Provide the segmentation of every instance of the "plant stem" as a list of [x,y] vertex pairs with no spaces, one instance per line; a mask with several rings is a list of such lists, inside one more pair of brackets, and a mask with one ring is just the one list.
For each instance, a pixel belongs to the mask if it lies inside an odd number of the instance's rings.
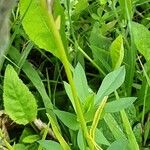
[[[48,25],[50,28],[52,32],[55,39],[55,43],[59,52],[60,59],[62,62],[64,66],[69,83],[71,87],[71,90],[73,95],[76,111],[77,115],[79,119],[80,124],[83,131],[85,137],[90,148],[90,150],[92,146],[93,148],[93,145],[89,138],[89,135],[85,120],[83,114],[80,102],[78,98],[78,97],[75,86],[72,76],[72,74],[70,68],[70,64],[67,58],[63,44],[58,30],[55,24],[54,17],[53,19],[52,13],[51,13],[47,11],[48,15],[47,17],[48,17],[47,21]],[[41,5],[43,8],[43,12],[45,8],[45,12],[46,11],[45,6],[45,0],[39,0],[41,1]]]
[[14,148],[9,144],[5,138],[1,129],[0,130],[0,138],[2,138],[2,140],[8,150],[14,150]]

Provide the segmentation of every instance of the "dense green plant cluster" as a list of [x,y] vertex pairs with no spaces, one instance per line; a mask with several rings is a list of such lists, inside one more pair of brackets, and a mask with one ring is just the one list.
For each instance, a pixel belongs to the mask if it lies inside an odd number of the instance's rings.
[[[150,0],[61,0],[19,0],[16,4],[14,9],[10,12],[14,1],[10,1],[6,8],[6,1],[0,1],[0,50],[1,88],[0,95],[1,99],[0,104],[0,149],[17,150],[123,150],[150,150],[150,103],[149,99],[150,83]],[[9,32],[8,24],[10,27],[10,38],[8,42]]]

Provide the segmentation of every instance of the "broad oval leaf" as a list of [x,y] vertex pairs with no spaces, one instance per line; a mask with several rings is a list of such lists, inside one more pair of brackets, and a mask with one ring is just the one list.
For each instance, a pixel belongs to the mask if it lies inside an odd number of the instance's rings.
[[100,87],[96,96],[95,101],[96,105],[100,103],[104,97],[105,96],[107,96],[113,92],[121,86],[125,79],[125,67],[123,66],[118,69],[110,73],[106,76],[102,82],[101,86]]
[[49,16],[48,11],[43,9],[40,3],[40,0],[20,0],[20,13],[23,18],[22,24],[24,29],[26,33],[33,42],[41,48],[51,52],[53,54],[58,57],[59,57],[59,54],[57,48],[57,44],[53,35],[52,30],[50,27],[49,20]]
[[124,50],[123,43],[123,39],[121,35],[119,35],[113,42],[110,47],[110,53],[112,61],[112,64],[113,68],[117,68],[120,67],[124,57]]
[[134,22],[132,22],[132,29],[134,40],[134,42],[139,52],[144,56],[147,61],[149,61],[150,59],[150,32],[144,25]]
[[47,150],[52,150],[50,149],[59,150],[63,150],[60,144],[54,141],[50,140],[41,140],[37,142],[43,147],[41,148],[43,148]]
[[136,99],[136,97],[129,97],[125,98],[121,98],[118,100],[117,100],[110,102],[106,103],[105,110],[105,112],[114,113],[114,112],[118,112],[131,106]]
[[77,119],[76,115],[73,114],[68,112],[58,110],[54,110],[54,112],[61,121],[70,129],[74,130],[78,130],[79,128],[80,127],[78,122]]
[[4,91],[3,95],[4,103],[4,107],[6,112],[12,120],[19,124],[21,124],[25,125],[35,119],[37,114],[37,106],[36,101],[34,97],[27,87],[19,78],[12,66],[8,65],[5,72],[4,83]]

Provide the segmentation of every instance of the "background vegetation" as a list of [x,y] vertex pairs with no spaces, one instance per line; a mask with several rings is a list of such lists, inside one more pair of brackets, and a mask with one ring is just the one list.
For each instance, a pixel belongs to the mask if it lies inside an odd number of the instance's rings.
[[49,149],[60,150],[95,150],[150,150],[150,144],[150,59],[150,0],[57,0],[53,1],[37,0],[19,0],[11,12],[14,1],[1,0],[0,5],[0,71],[1,69],[0,84],[0,149],[17,150],[22,150],[29,149],[36,150]]

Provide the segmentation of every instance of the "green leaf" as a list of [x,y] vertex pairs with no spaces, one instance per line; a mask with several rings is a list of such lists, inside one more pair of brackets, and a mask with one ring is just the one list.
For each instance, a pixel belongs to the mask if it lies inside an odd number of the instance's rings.
[[131,20],[132,16],[132,0],[119,0],[120,6],[121,6],[122,14],[123,14],[125,19],[129,19],[130,18]]
[[41,48],[51,52],[54,55],[58,57],[59,57],[59,54],[57,50],[57,44],[55,41],[54,37],[52,33],[52,29],[50,28],[48,11],[43,9],[40,4],[40,1],[38,0],[20,0],[20,11],[21,17],[24,17],[22,23],[24,29],[26,33],[33,42]]
[[136,99],[135,97],[129,97],[125,98],[121,98],[118,100],[117,100],[110,102],[106,103],[105,110],[105,112],[114,113],[114,112],[118,112],[131,106]]
[[28,127],[23,128],[25,129],[23,130],[21,135],[20,136],[19,143],[23,143],[23,139],[28,136],[31,135],[35,134],[35,133],[32,128],[31,128],[27,126]]
[[76,111],[75,105],[72,93],[70,85],[66,82],[64,80],[64,84],[65,90],[72,104],[75,111]]
[[106,113],[104,117],[104,119],[107,125],[111,131],[113,135],[116,140],[126,140],[126,137],[119,125],[118,123],[110,113]]
[[[25,61],[25,62],[22,67],[22,69],[23,71],[30,80],[40,94],[43,100],[43,102],[47,112],[53,114],[55,113],[51,113],[53,108],[53,104],[52,104],[50,99],[46,92],[46,90],[41,78],[40,77],[37,71],[29,62]],[[20,59],[18,58],[21,58],[21,55],[16,48],[12,47],[11,48],[8,54],[15,63],[18,64]]]
[[53,6],[52,11],[53,9],[53,15],[56,23],[58,20],[58,23],[61,23],[59,24],[55,23],[61,28],[59,29],[62,41],[64,45],[65,49],[67,49],[67,42],[65,30],[66,24],[65,16],[64,12],[65,12],[62,6],[61,5],[61,1],[60,0],[57,0],[53,1]]
[[111,144],[109,142],[103,134],[100,129],[97,128],[96,130],[95,137],[95,141],[99,144],[101,144],[109,146]]
[[107,150],[130,150],[128,146],[128,141],[126,140],[115,140],[117,141],[113,142]]
[[25,150],[26,149],[25,145],[21,144],[15,144],[13,148],[15,149],[13,150]]
[[139,52],[144,56],[147,61],[149,61],[150,59],[150,32],[144,25],[134,22],[132,22],[132,29],[134,40],[134,42]]
[[36,101],[34,97],[27,87],[19,78],[17,74],[14,70],[12,66],[8,65],[5,72],[4,83],[4,91],[3,95],[4,101],[4,107],[6,112],[12,120],[19,124],[21,124],[25,125],[30,122],[31,122],[36,118],[37,112],[37,108]]
[[100,87],[96,96],[95,101],[96,105],[100,103],[104,97],[105,96],[107,96],[113,92],[121,86],[125,79],[125,67],[123,66],[118,69],[110,73],[106,76],[102,82],[101,86]]
[[78,2],[75,6],[75,12],[76,14],[80,14],[82,11],[88,7],[88,1],[86,0],[78,0]]
[[81,101],[82,102],[84,102],[89,94],[90,94],[89,92],[89,88],[86,77],[85,72],[80,63],[78,63],[74,70],[74,72],[73,76],[76,88],[79,98]]
[[149,138],[150,132],[150,120],[148,118],[147,120],[144,127],[144,145],[145,145]]
[[81,150],[86,150],[85,144],[86,145],[85,141],[83,137],[82,131],[83,130],[79,129],[77,137],[77,142],[80,149]]
[[76,115],[73,114],[68,112],[58,110],[54,110],[54,112],[61,121],[70,129],[74,130],[78,130],[79,128],[79,122],[78,124]]
[[121,35],[119,35],[115,40],[115,42],[114,40],[110,47],[110,53],[112,61],[112,65],[114,69],[120,67],[124,57],[124,50],[123,43],[123,39]]
[[40,136],[38,135],[28,135],[30,136],[25,136],[27,137],[23,138],[22,142],[25,143],[33,143],[39,140],[40,140]]
[[90,45],[97,47],[104,50],[108,50],[110,46],[111,42],[110,39],[109,39],[101,34],[100,31],[100,25],[97,21],[94,25],[92,30],[91,33],[89,40],[90,41]]
[[90,94],[86,99],[84,104],[83,107],[84,113],[86,113],[90,111],[94,108],[94,97],[95,95],[94,94]]
[[46,140],[42,140],[37,142],[43,147],[41,148],[45,148],[47,150],[52,150],[50,149],[59,150],[63,150],[59,143],[55,142],[56,141]]
[[100,24],[96,22],[94,25],[92,30],[91,33],[89,40],[90,42],[90,48],[91,48],[94,60],[99,67],[104,71],[102,72],[110,72],[111,68],[108,62],[109,62],[109,52],[108,50],[110,46],[111,42],[112,41],[108,38],[104,36],[100,33]]

